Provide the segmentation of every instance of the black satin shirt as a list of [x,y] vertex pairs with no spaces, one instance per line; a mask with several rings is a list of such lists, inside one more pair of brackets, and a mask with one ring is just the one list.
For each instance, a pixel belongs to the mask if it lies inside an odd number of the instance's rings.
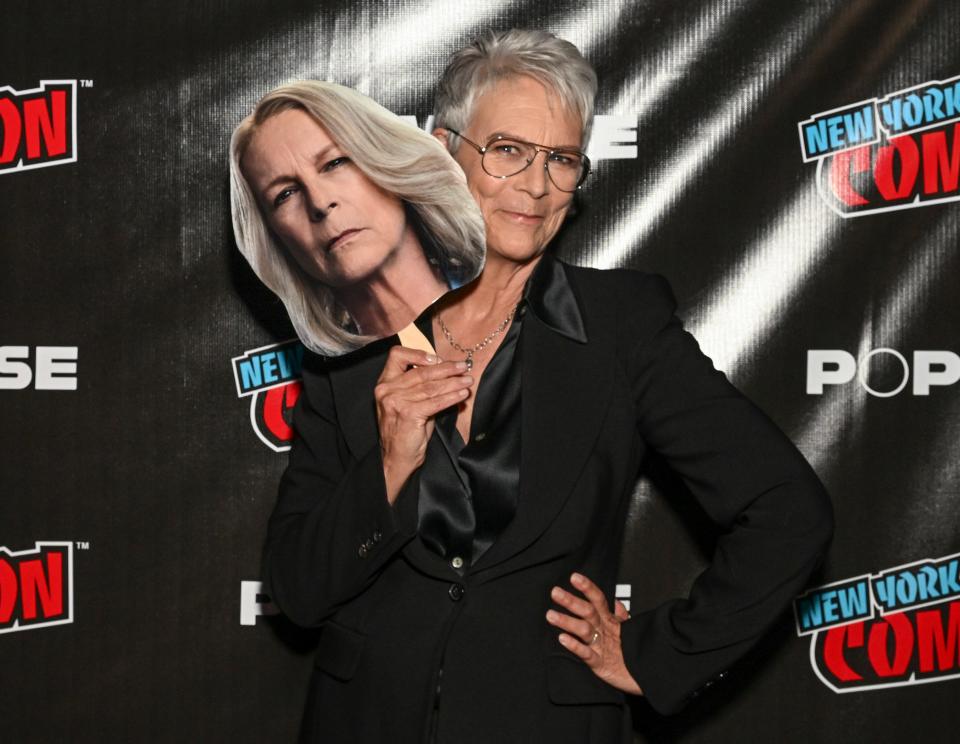
[[[519,495],[521,424],[521,373],[520,340],[525,316],[529,309],[540,320],[558,332],[585,343],[586,336],[577,304],[561,264],[545,256],[531,275],[511,325],[480,380],[472,413],[470,441],[465,443],[456,428],[457,407],[452,407],[438,414],[421,470],[418,509],[418,534],[427,547],[448,561],[455,570],[463,573],[490,547],[516,514]],[[428,309],[415,323],[433,344],[432,310]]]

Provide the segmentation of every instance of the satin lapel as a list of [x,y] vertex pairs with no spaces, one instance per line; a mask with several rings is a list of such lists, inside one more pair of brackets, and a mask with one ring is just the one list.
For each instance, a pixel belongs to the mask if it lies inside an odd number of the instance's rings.
[[526,314],[521,337],[522,381],[520,496],[516,515],[502,535],[478,562],[474,570],[482,571],[503,562],[526,548],[545,531],[567,500],[597,438],[610,398],[615,360],[612,323],[596,323],[588,327],[588,343],[580,343],[553,331],[531,313]]

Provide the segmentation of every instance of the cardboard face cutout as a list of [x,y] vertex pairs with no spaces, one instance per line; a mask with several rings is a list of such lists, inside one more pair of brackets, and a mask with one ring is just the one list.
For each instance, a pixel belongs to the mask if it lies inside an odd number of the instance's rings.
[[413,323],[436,299],[476,278],[483,266],[485,243],[483,220],[458,165],[436,139],[400,119],[362,94],[332,83],[304,81],[283,86],[269,93],[235,130],[231,144],[231,193],[234,229],[238,246],[260,279],[283,300],[300,340],[313,351],[330,357],[343,354],[397,333],[404,345],[429,350],[429,343]]

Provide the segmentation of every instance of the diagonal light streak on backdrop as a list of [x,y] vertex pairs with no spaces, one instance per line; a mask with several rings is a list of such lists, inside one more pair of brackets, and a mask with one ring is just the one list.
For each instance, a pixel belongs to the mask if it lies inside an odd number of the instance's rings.
[[[413,65],[431,53],[442,59],[448,48],[450,39],[463,28],[476,28],[475,35],[479,35],[487,29],[500,30],[503,26],[495,21],[513,6],[506,0],[458,4],[454,6],[440,0],[425,2],[412,9],[406,6],[392,15],[378,15],[380,25],[390,27],[389,35],[378,28],[376,33],[369,36],[390,40],[371,50],[371,65],[368,73],[359,82],[369,87],[370,79],[397,65]],[[575,44],[586,57],[598,43],[612,34],[626,12],[633,8],[630,0],[618,0],[597,6],[587,4],[575,13],[565,15],[561,21],[548,27],[558,36]],[[424,27],[423,18],[444,18],[446,23]],[[417,39],[416,44],[411,44],[409,39]]]
[[[921,317],[920,307],[941,277],[950,275],[943,268],[954,256],[949,247],[957,246],[958,228],[954,215],[943,209],[931,233],[937,234],[915,244],[915,252],[900,275],[902,280],[894,284],[890,292],[864,309],[864,320],[856,356],[859,362],[873,348],[897,346],[906,338],[909,325]],[[863,420],[866,407],[872,398],[857,385],[856,391],[841,394],[839,390],[826,391],[815,410],[795,435],[795,441],[814,466],[827,470],[831,463],[837,464],[832,454],[843,436],[849,435],[858,422]],[[911,465],[919,472],[932,472],[937,469],[937,462]],[[931,454],[949,451],[947,444],[941,441],[940,445],[928,448]],[[942,440],[951,432],[946,428],[939,433]]]
[[[834,246],[830,230],[842,230],[843,226],[838,220],[827,216],[821,200],[817,197],[815,187],[808,182],[808,186],[780,209],[777,220],[768,237],[763,234],[748,247],[742,259],[727,272],[714,299],[699,311],[692,327],[706,352],[713,358],[718,367],[733,375],[749,349],[762,346],[766,337],[775,330],[775,322],[783,308],[787,307],[822,256]],[[895,26],[885,38],[881,39],[874,57],[890,58],[890,49],[895,48],[907,27],[901,24]],[[807,249],[796,250],[797,236],[802,236]]]
[[[814,185],[809,183],[784,206],[772,227],[767,227],[731,268],[713,292],[713,298],[699,307],[691,319],[690,328],[706,354],[712,358],[716,366],[734,377],[749,350],[762,345],[766,336],[774,331],[777,321],[805,281],[811,278],[811,270],[834,245],[831,234],[841,219],[827,213]],[[803,236],[804,247],[798,247],[798,236]]]
[[662,44],[656,49],[647,48],[639,50],[645,60],[633,79],[622,86],[619,95],[610,108],[610,113],[636,114],[641,120],[660,104],[673,89],[686,78],[692,66],[698,61],[703,50],[710,47],[712,40],[723,37],[732,21],[750,9],[752,3],[744,3],[731,7],[730,3],[722,0],[712,5],[706,5],[691,25],[684,25],[673,36],[665,37]]
[[[413,9],[407,7],[387,16],[364,5],[361,11],[366,17],[376,12],[379,27],[365,38],[377,38],[381,40],[376,46],[360,50],[360,58],[366,57],[370,60],[365,70],[355,81],[355,88],[367,94],[374,79],[380,84],[398,69],[412,69],[427,56],[431,55],[437,60],[443,60],[449,51],[450,39],[465,29],[475,29],[472,35],[478,36],[488,29],[499,30],[504,26],[496,21],[513,6],[506,0],[459,4],[452,7],[447,2],[423,2]],[[563,20],[548,29],[557,35],[574,43],[586,57],[598,43],[612,34],[624,15],[632,6],[629,0],[620,0],[598,6],[586,5],[575,13],[565,15]],[[424,27],[423,18],[442,18],[446,22]],[[400,90],[408,83],[402,76],[392,75]],[[416,44],[411,44],[409,39],[417,39]]]
[[412,65],[423,60],[425,54],[435,53],[448,47],[450,40],[464,29],[492,22],[511,7],[512,3],[507,0],[486,0],[482,2],[450,3],[443,0],[432,0],[412,6],[401,5],[392,13],[386,14],[378,4],[363,5],[368,12],[376,14],[378,21],[377,28],[367,37],[378,39],[372,58],[374,67],[392,65]]
[[695,182],[694,176],[727,140],[735,135],[747,112],[756,108],[766,90],[790,69],[793,59],[808,39],[801,31],[815,27],[819,14],[818,9],[809,9],[794,23],[772,38],[771,43],[757,53],[757,67],[741,89],[731,91],[727,96],[727,103],[690,137],[690,144],[682,149],[661,167],[637,205],[619,221],[616,227],[602,241],[590,264],[597,268],[611,268],[624,264],[632,247],[639,244],[660,221],[689,185]]
[[[880,336],[875,331],[876,324],[871,306],[866,308],[856,358],[861,359],[872,347],[888,345],[903,336],[905,323],[919,316],[917,306],[926,295],[935,279],[942,275],[942,267],[950,255],[942,246],[956,246],[956,241],[945,235],[942,239],[927,242],[923,251],[908,265],[903,282],[897,284],[888,298],[880,300]],[[858,390],[853,394],[842,394],[838,389],[826,392],[794,436],[798,445],[814,466],[826,471],[835,460],[829,455],[840,444],[841,438],[856,433],[852,430],[863,421],[869,397],[865,390]],[[900,42],[909,29],[909,24],[902,23],[893,25],[885,36],[879,40],[873,58],[866,63],[871,72],[884,62],[891,59]],[[921,54],[925,39],[918,39],[905,53],[906,57],[927,60],[931,68],[925,71],[915,70],[916,79],[933,76],[938,61],[931,59],[929,53]],[[903,82],[895,77],[898,71],[895,67],[877,83],[879,90],[894,90]],[[904,9],[905,14],[914,16],[924,11],[929,4],[926,0],[916,0]],[[950,220],[951,213],[943,209],[938,217],[945,233],[952,227],[956,233],[956,222]]]
[[[691,327],[707,354],[713,358],[718,367],[734,375],[749,349],[762,345],[765,338],[775,330],[776,320],[809,277],[811,269],[833,245],[831,230],[839,227],[837,220],[827,216],[814,188],[808,185],[781,209],[775,223],[747,248],[742,259],[727,272],[712,300],[698,311]],[[805,42],[795,25],[779,36],[793,41],[794,51]],[[759,78],[771,83],[775,70],[767,64]],[[727,127],[717,126],[714,130],[718,144],[728,134]],[[689,152],[684,154],[684,162],[697,167],[697,157]],[[861,13],[867,6],[863,4],[848,13],[847,22]],[[796,238],[801,235],[809,249],[802,251],[796,250]],[[632,216],[643,221],[645,204],[641,203],[641,210]],[[757,98],[761,92],[761,86],[754,86],[750,92]],[[890,34],[899,37],[903,32],[901,26]],[[667,204],[653,204],[653,209],[666,208]],[[697,148],[693,151],[698,155],[703,148]],[[735,103],[743,103],[746,96]],[[651,223],[644,223],[648,231]]]
[[358,17],[338,16],[336,23],[339,32],[336,36],[356,43],[355,27],[371,28],[361,36],[362,49],[351,48],[340,50],[341,58],[351,59],[357,76],[351,83],[358,91],[369,95],[374,81],[381,86],[386,82],[401,92],[411,84],[410,75],[414,74],[425,57],[442,58],[450,40],[464,29],[489,24],[509,9],[510,3],[506,0],[451,4],[440,0],[420,3],[412,7],[405,5],[392,12],[384,12],[384,8],[374,5],[364,4],[357,8]]
[[629,0],[619,0],[602,5],[598,8],[586,5],[577,13],[565,16],[560,22],[549,25],[548,30],[560,38],[569,41],[577,46],[583,56],[589,59],[598,43],[610,37],[621,22],[625,12],[633,9],[634,3]]

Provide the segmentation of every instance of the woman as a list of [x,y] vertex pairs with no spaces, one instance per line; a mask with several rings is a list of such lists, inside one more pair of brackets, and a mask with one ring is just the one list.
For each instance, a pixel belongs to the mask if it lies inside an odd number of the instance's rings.
[[[462,167],[487,224],[487,258],[479,279],[449,295],[418,320],[440,358],[385,342],[331,365],[309,359],[294,423],[299,434],[269,528],[264,572],[274,601],[297,623],[323,626],[302,732],[305,742],[606,743],[632,740],[625,694],[645,695],[660,712],[672,712],[715,680],[755,642],[801,588],[830,537],[831,507],[816,476],[786,437],[719,374],[674,317],[674,303],[663,279],[631,271],[598,271],[565,266],[546,252],[570,208],[573,193],[590,170],[584,150],[591,122],[596,76],[574,47],[543,32],[512,31],[483,39],[453,55],[440,86],[436,132]],[[658,451],[722,530],[714,562],[697,580],[689,596],[627,618],[610,610],[630,494],[646,450]]]
[[281,298],[304,345],[319,354],[338,355],[403,329],[443,293],[475,278],[483,263],[483,225],[463,182],[463,175],[435,140],[356,91],[328,82],[305,81],[279,87],[263,98],[252,113],[236,128],[231,141],[231,196],[236,243],[262,281]]

